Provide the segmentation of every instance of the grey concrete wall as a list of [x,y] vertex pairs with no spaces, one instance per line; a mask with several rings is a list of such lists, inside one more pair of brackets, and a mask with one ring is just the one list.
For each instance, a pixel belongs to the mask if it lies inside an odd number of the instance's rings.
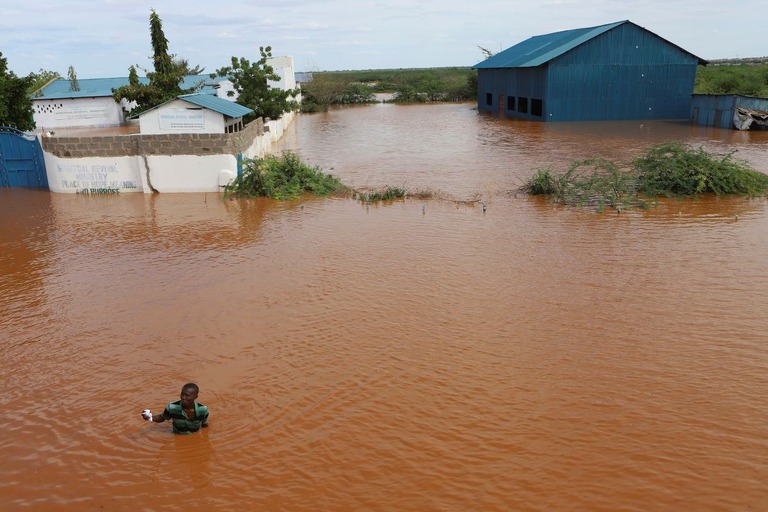
[[260,118],[247,125],[241,132],[216,134],[172,134],[150,135],[135,134],[123,135],[64,137],[41,137],[43,151],[60,158],[114,157],[149,155],[188,155],[199,156],[229,154],[236,155],[243,152],[250,147],[254,140],[265,133],[264,119]]

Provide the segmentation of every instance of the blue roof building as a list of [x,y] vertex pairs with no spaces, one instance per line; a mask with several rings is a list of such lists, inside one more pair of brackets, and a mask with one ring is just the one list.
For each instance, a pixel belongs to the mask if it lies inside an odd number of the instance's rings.
[[[129,77],[117,77],[115,78],[101,78],[77,79],[77,90],[73,90],[71,82],[67,79],[60,78],[52,81],[44,86],[33,96],[33,100],[76,98],[112,97],[112,90],[129,84]],[[194,89],[199,92],[215,95],[221,78],[212,79],[207,75],[190,75],[184,77],[180,85],[180,89]],[[139,82],[148,86],[149,80],[145,77],[140,77]]]
[[473,66],[478,72],[478,109],[523,119],[543,121],[565,121],[681,119],[690,117],[692,95],[697,66],[708,62],[628,20],[598,26],[568,30],[529,38]]
[[210,94],[200,93],[181,95],[174,99],[144,111],[132,117],[139,119],[140,134],[205,133],[232,133],[241,131],[244,127],[243,117],[254,112],[252,109],[239,104]]
[[[125,125],[124,107],[128,106],[124,99],[122,103],[115,102],[112,90],[130,84],[127,76],[119,78],[98,78],[77,80],[77,87],[72,88],[72,83],[67,79],[53,80],[32,95],[33,113],[38,131],[44,131],[73,128],[98,128],[119,127]],[[181,89],[193,89],[197,92],[209,96],[216,96],[224,80],[219,78],[212,79],[207,75],[191,75],[185,77],[180,85]],[[138,80],[145,84],[150,83],[145,76]]]

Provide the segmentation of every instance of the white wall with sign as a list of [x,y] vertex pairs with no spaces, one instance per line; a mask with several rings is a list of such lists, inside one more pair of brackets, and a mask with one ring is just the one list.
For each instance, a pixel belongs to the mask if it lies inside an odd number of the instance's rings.
[[237,161],[234,155],[218,155],[200,156],[184,155],[162,156],[130,156],[111,158],[92,157],[86,158],[60,158],[44,152],[47,175],[51,192],[94,195],[141,192],[146,193],[161,192],[166,193],[189,192],[218,192],[237,175]]
[[40,131],[52,131],[62,128],[98,127],[107,127],[120,126],[124,120],[120,105],[111,97],[98,97],[94,98],[33,99],[33,118],[36,124],[36,129]]
[[140,132],[144,134],[199,133],[225,133],[225,124],[223,114],[197,106],[189,102],[177,99],[169,102],[157,108],[147,111],[139,116]]

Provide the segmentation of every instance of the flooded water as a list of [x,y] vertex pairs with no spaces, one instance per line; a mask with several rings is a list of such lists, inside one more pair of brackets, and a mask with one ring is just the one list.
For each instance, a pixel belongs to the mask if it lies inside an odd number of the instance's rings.
[[[358,187],[401,186],[438,192],[439,198],[366,206],[352,200],[311,198],[282,203],[268,200],[224,201],[214,194],[83,196],[0,188],[0,370],[4,417],[0,510],[245,510],[722,511],[768,510],[768,201],[715,197],[663,202],[654,210],[616,213],[564,209],[514,192],[526,176],[541,166],[566,167],[573,159],[602,156],[626,162],[657,142],[678,139],[735,154],[767,173],[768,133],[693,128],[685,123],[619,123],[533,124],[480,115],[468,104],[409,106],[382,105],[299,116],[280,145]],[[148,407],[158,414],[188,380],[201,385],[199,400],[211,409],[210,428],[192,436],[172,436],[169,424],[144,423],[139,412]]]

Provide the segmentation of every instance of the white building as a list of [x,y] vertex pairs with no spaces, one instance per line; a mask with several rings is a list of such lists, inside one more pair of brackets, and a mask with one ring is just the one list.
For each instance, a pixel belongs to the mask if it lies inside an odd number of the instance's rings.
[[[129,79],[125,78],[77,79],[76,88],[68,79],[57,79],[47,84],[32,97],[33,115],[37,130],[41,132],[67,128],[100,128],[121,126],[126,123],[122,104],[115,101],[112,90],[129,84]],[[215,85],[221,80],[210,79],[207,75],[192,75],[184,78],[181,84],[182,89],[194,88],[198,92],[216,93]],[[141,82],[148,83],[147,78],[140,78]]]
[[196,93],[179,96],[175,99],[138,114],[140,129],[140,134],[203,133],[233,133],[243,130],[243,117],[254,111],[237,103],[208,94]]

